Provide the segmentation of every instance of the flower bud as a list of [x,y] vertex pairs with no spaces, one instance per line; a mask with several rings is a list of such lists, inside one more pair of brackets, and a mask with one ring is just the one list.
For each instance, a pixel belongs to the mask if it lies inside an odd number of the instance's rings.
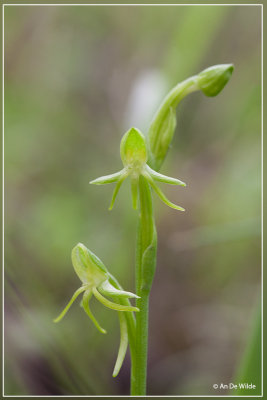
[[211,97],[215,96],[220,93],[229,80],[231,76],[234,69],[233,64],[222,64],[220,65],[216,65],[208,68],[199,73],[197,77],[197,81],[199,88],[206,96]]

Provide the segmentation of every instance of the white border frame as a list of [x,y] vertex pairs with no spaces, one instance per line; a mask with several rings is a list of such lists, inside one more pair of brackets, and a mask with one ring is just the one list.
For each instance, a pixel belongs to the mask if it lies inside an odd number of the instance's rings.
[[[2,331],[3,335],[2,342],[2,348],[3,352],[2,359],[2,394],[3,398],[8,397],[35,398],[47,398],[54,397],[63,398],[67,397],[74,398],[79,397],[123,398],[131,398],[135,397],[146,398],[206,398],[216,397],[227,398],[238,398],[242,397],[249,398],[263,398],[263,3],[247,4],[234,4],[226,3],[220,4],[204,3],[200,4],[196,3],[186,4],[187,3],[173,4],[169,3],[165,4],[137,4],[94,4],[71,3],[59,4],[49,4],[45,3],[37,4],[24,3],[16,4],[13,3],[9,4],[4,3],[2,6],[2,87],[2,305],[2,321],[3,327]],[[143,396],[121,395],[38,395],[5,395],[4,392],[4,8],[11,6],[52,6],[94,6],[101,7],[105,6],[109,7],[120,6],[126,7],[133,6],[155,6],[159,7],[178,6],[248,6],[261,7],[261,91],[261,349],[262,347],[261,364],[262,375],[261,384],[261,395],[176,395],[151,395]]]

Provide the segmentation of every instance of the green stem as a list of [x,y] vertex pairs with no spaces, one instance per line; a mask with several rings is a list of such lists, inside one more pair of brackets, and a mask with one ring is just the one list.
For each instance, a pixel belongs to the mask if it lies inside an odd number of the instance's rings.
[[149,128],[148,134],[149,156],[148,164],[155,170],[159,170],[166,156],[169,147],[172,140],[176,125],[176,107],[185,96],[199,89],[197,83],[197,76],[193,76],[176,85],[167,95],[162,102],[153,119]]
[[156,256],[157,238],[153,214],[153,207],[150,187],[144,178],[140,176],[139,183],[140,211],[138,226],[136,260],[136,294],[141,297],[137,301],[137,307],[141,310],[136,315],[136,331],[135,354],[135,365],[132,366],[131,391],[131,395],[146,395],[147,358],[148,336],[148,320],[149,296],[154,275],[156,263]]
[[[135,355],[135,363],[132,367],[131,384],[131,395],[146,395],[147,358],[148,340],[148,327],[149,297],[156,266],[157,237],[153,213],[151,190],[147,181],[141,176],[139,181],[140,214],[138,223],[136,257],[136,294],[141,298],[137,300],[136,304],[140,311],[136,316],[136,332]],[[179,84],[171,91],[163,101],[151,124],[148,134],[148,138],[150,154],[149,164],[154,168],[158,170],[165,157],[170,142],[174,131],[176,122],[175,109],[180,100],[188,94],[198,89],[196,82],[196,77],[194,76]],[[167,139],[165,147],[162,142],[162,136]]]

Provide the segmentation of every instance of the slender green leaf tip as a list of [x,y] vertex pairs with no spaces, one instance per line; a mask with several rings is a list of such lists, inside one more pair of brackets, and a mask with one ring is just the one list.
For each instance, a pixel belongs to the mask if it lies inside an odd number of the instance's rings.
[[142,165],[146,163],[147,159],[146,141],[144,135],[136,128],[133,127],[127,131],[122,138],[120,146],[120,153],[122,161],[125,166],[134,167],[138,165]]
[[197,75],[197,83],[200,89],[205,95],[209,97],[213,97],[219,94],[230,79],[233,72],[234,68],[233,64],[219,64],[221,65],[216,65],[208,68],[204,70]]

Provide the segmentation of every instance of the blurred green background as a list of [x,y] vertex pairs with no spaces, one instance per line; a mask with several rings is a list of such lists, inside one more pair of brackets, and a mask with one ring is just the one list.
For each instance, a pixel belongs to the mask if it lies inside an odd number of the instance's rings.
[[93,178],[120,170],[119,143],[124,132],[133,125],[144,131],[163,97],[176,83],[209,66],[220,63],[235,63],[235,70],[231,80],[218,98],[206,98],[201,92],[188,96],[178,108],[178,124],[173,145],[161,172],[187,182],[187,188],[164,187],[164,191],[172,201],[186,208],[185,214],[166,208],[155,196],[155,208],[159,238],[157,271],[151,295],[148,376],[148,395],[227,394],[212,388],[212,384],[233,382],[252,330],[254,317],[260,299],[260,236],[261,78],[260,6],[94,7],[5,7],[5,388],[5,395],[128,394],[130,365],[129,354],[117,379],[111,377],[119,340],[119,327],[116,313],[92,301],[92,308],[108,334],[100,335],[77,302],[59,325],[51,321],[62,309],[80,283],[71,265],[70,254],[76,242],[82,242],[100,257],[126,290],[134,290],[134,259],[136,212],[132,210],[128,184],[124,184],[112,213],[108,211],[112,186],[95,187],[88,184]]

